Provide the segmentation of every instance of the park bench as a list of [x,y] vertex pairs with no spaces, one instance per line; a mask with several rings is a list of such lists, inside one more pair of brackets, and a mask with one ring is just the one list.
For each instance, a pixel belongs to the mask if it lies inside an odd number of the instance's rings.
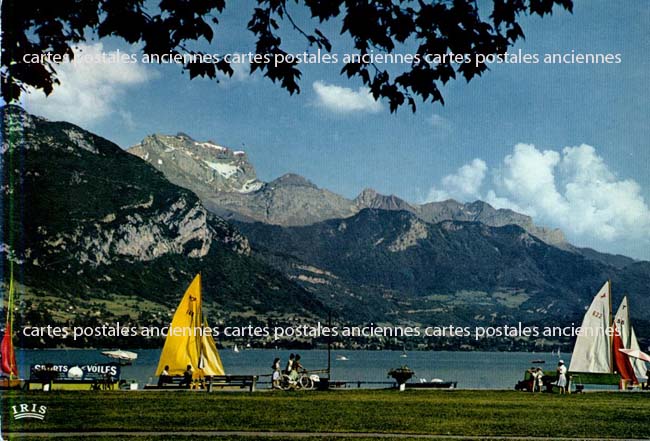
[[146,385],[144,389],[206,389],[209,393],[215,388],[238,387],[241,389],[247,388],[252,393],[255,389],[258,377],[253,375],[221,375],[208,377],[203,380],[194,380],[189,387],[186,385],[181,385],[183,378],[182,376],[172,376],[159,386],[157,385]]
[[242,389],[248,388],[250,392],[254,393],[258,377],[253,375],[224,375],[220,376],[213,376],[206,379],[207,383],[208,391],[212,391],[216,387],[238,387]]

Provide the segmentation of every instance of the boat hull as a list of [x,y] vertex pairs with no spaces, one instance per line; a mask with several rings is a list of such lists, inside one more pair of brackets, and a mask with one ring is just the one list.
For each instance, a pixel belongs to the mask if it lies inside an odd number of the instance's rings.
[[430,382],[410,383],[406,383],[406,389],[457,389],[457,381],[446,381],[444,382]]
[[606,385],[619,385],[622,377],[618,374],[608,373],[594,373],[574,372],[570,372],[568,374],[571,378],[574,384]]

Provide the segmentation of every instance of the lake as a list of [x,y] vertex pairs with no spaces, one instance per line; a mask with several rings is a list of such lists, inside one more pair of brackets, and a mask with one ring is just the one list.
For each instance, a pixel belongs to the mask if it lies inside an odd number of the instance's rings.
[[[387,375],[388,370],[405,365],[414,370],[416,377],[411,381],[429,380],[437,378],[447,381],[458,381],[458,388],[501,389],[512,389],[518,380],[523,378],[524,371],[532,366],[531,360],[541,359],[547,362],[540,366],[547,370],[556,368],[558,357],[549,353],[416,351],[407,352],[407,357],[402,357],[402,351],[332,350],[331,367],[331,380],[353,382],[362,381],[379,382],[392,381]],[[270,374],[273,358],[280,357],[283,368],[291,352],[300,353],[303,365],[307,370],[323,369],[327,368],[327,350],[304,350],[300,351],[249,349],[236,353],[229,349],[219,350],[226,373],[246,375]],[[107,363],[111,361],[98,350],[74,350],[52,349],[48,350],[18,350],[16,354],[21,377],[28,378],[30,365],[38,363],[75,364]],[[133,365],[122,367],[122,379],[134,379],[141,385],[157,381],[154,376],[161,350],[155,349],[135,350],[139,357]],[[568,366],[570,359],[570,353],[562,358]],[[346,357],[347,361],[337,360],[337,356]],[[389,385],[374,385],[374,387],[386,387]],[[267,376],[260,381],[270,380]]]

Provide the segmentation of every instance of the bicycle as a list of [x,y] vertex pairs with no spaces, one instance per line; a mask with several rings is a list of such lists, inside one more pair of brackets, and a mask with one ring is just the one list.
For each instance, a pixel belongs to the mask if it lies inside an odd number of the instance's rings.
[[320,377],[313,372],[322,372],[320,371],[308,371],[304,370],[299,373],[297,378],[293,378],[288,374],[282,374],[280,381],[280,388],[285,391],[292,390],[312,390],[315,388],[316,384],[320,382]]

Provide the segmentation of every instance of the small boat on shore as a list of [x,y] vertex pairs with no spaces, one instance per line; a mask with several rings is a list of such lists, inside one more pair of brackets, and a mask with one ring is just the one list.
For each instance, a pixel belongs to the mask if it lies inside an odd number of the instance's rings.
[[457,381],[445,381],[436,377],[430,381],[426,381],[426,379],[420,379],[420,382],[408,382],[416,373],[406,365],[401,367],[392,369],[388,372],[388,376],[394,378],[396,382],[395,387],[401,391],[408,389],[455,389],[457,386]]
[[430,381],[410,382],[406,382],[406,389],[457,389],[457,381],[445,381],[441,379],[435,378]]
[[[647,368],[643,359],[635,356],[640,348],[630,320],[627,296],[623,298],[615,315],[613,317],[611,283],[607,280],[594,297],[583,318],[580,329],[585,331],[578,334],[567,373],[569,391],[573,383],[576,391],[583,391],[585,384],[608,386],[618,385],[620,389],[627,389],[629,385],[637,387],[647,380]],[[559,375],[554,371],[544,371],[542,379],[545,387],[548,391],[553,391]],[[534,382],[531,370],[525,372],[524,380],[518,382],[514,389],[532,391]],[[551,355],[560,357],[560,348]]]
[[630,320],[627,296],[623,298],[616,313],[613,317],[611,284],[608,280],[597,293],[584,317],[581,328],[592,331],[579,334],[573,352],[569,369],[569,373],[577,383],[588,384],[619,384],[619,388],[625,388],[626,384],[639,384],[646,376],[647,369],[643,360],[632,358],[619,349],[639,349],[639,344]]

